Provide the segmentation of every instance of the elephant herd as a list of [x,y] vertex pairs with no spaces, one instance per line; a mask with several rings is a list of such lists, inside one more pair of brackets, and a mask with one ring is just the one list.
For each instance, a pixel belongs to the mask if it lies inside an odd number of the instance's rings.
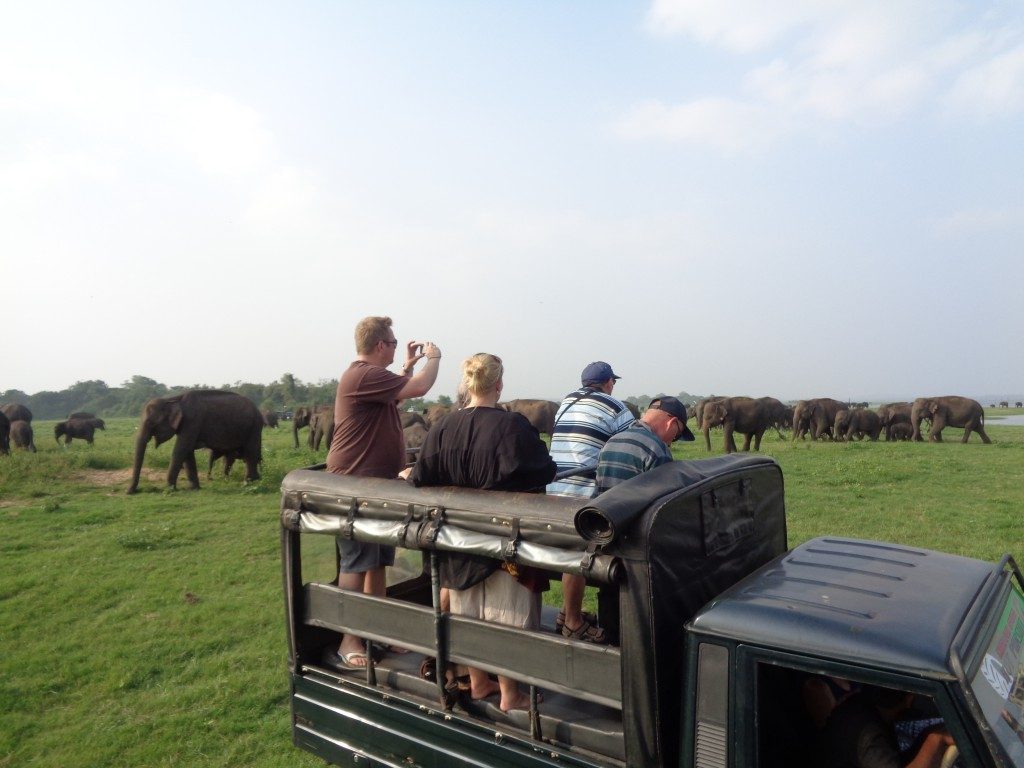
[[733,435],[737,431],[745,436],[743,450],[749,450],[752,438],[755,450],[759,450],[762,435],[770,429],[792,428],[792,440],[802,439],[808,435],[814,440],[826,438],[837,441],[867,438],[876,442],[884,431],[886,441],[901,440],[923,441],[921,426],[923,421],[930,421],[929,441],[942,442],[942,430],[947,426],[964,429],[961,442],[967,443],[972,432],[976,432],[984,443],[992,442],[984,430],[984,411],[976,400],[958,396],[917,398],[914,402],[887,403],[872,411],[861,403],[854,406],[831,398],[816,398],[799,401],[791,407],[774,398],[725,397],[705,398],[692,407],[692,414],[703,431],[707,449],[711,450],[710,429],[721,425],[725,433],[725,451],[732,452],[737,450]]

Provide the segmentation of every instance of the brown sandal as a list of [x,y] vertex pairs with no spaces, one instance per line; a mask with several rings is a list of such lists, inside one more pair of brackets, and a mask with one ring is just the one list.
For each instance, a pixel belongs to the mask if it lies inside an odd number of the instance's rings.
[[[563,610],[558,612],[555,621],[556,632],[561,633],[565,622],[565,611]],[[597,618],[596,614],[584,611],[581,614],[584,620],[595,625],[597,624]]]
[[608,644],[608,639],[604,629],[599,627],[584,617],[582,624],[574,630],[563,624],[561,634],[564,638],[597,644]]

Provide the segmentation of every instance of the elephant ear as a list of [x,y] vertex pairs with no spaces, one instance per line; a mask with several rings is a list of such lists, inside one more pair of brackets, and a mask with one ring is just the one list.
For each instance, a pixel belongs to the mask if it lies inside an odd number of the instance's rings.
[[928,404],[927,410],[932,414],[936,414],[940,407],[938,402],[932,401]]
[[168,409],[168,419],[169,423],[176,433],[179,431],[183,419],[183,415],[180,402],[174,402],[169,404]]

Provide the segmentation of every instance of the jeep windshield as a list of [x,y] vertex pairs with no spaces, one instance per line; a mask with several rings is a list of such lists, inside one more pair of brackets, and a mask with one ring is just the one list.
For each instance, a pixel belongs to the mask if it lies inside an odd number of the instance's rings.
[[998,602],[993,624],[987,639],[983,638],[984,649],[979,666],[971,681],[971,689],[994,735],[1012,764],[1024,767],[1024,591],[1017,576],[1008,573]]

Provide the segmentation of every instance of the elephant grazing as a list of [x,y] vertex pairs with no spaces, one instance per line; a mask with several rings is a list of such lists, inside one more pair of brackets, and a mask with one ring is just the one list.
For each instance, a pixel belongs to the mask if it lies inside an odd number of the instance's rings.
[[[891,425],[890,429],[891,441],[908,441],[912,439],[913,435],[913,426],[908,422],[906,423],[899,423]],[[888,436],[886,440],[890,439]]]
[[702,411],[703,419],[701,427],[704,433],[707,447],[710,451],[710,429],[715,426],[723,426],[725,434],[725,449],[727,453],[735,452],[737,448],[733,435],[736,430],[745,435],[743,451],[749,451],[752,437],[754,441],[754,449],[759,450],[762,437],[765,431],[775,423],[776,413],[769,401],[775,398],[764,398],[757,400],[747,397],[733,397],[705,403]]
[[310,420],[312,413],[312,408],[305,406],[300,406],[293,411],[292,428],[294,444],[295,449],[299,447],[298,433],[299,429],[309,426]]
[[29,422],[21,420],[17,420],[10,423],[10,437],[16,447],[22,448],[34,453],[36,452],[36,447],[34,443],[34,437],[32,428]]
[[929,441],[942,442],[941,432],[947,426],[963,428],[962,443],[967,443],[972,431],[976,431],[984,443],[992,443],[984,429],[984,410],[976,400],[958,396],[941,396],[943,397],[919,398],[914,401],[911,411],[911,422],[913,429],[913,440],[923,441],[920,430],[920,422],[925,419],[930,419],[932,424],[929,434]]
[[59,443],[62,436],[66,447],[74,438],[83,439],[91,446],[94,441],[94,433],[97,428],[105,429],[102,419],[92,418],[70,418],[65,421],[55,424],[54,429],[55,440]]
[[246,481],[259,480],[258,466],[261,460],[261,442],[263,421],[258,409],[249,399],[231,392],[212,390],[193,390],[180,395],[151,399],[144,407],[135,446],[135,454],[132,478],[128,493],[136,493],[147,444],[152,437],[157,447],[177,435],[167,478],[168,487],[175,488],[181,468],[185,467],[191,488],[200,488],[195,457],[196,449],[208,448],[221,455],[242,458],[246,465]]
[[277,415],[274,411],[267,409],[261,409],[260,412],[264,425],[273,428],[278,428],[279,424]]

